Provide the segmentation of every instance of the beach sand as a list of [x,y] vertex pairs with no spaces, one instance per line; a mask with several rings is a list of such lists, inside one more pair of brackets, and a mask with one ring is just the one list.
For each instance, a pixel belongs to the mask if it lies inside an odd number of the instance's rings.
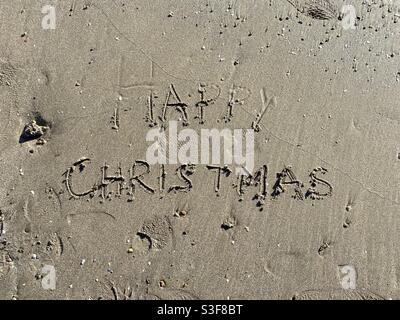
[[[354,3],[355,25],[348,27],[350,11],[342,12],[344,1],[222,0],[124,0],[15,1],[1,0],[0,7],[0,182],[0,299],[399,299],[399,221],[400,147],[398,141],[400,115],[398,95],[400,76],[399,18],[392,2],[370,1]],[[258,124],[254,137],[254,172],[261,168],[259,178],[242,185],[232,165],[220,174],[205,163],[191,166],[187,164],[146,165],[147,133],[153,128],[166,127],[175,120],[179,129],[250,129]],[[53,5],[56,21],[54,28],[44,28],[43,21],[50,12]],[[198,117],[201,105],[204,113]]]

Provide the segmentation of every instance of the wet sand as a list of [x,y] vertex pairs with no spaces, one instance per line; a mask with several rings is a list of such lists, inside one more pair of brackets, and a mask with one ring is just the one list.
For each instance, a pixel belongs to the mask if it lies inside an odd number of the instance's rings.
[[[354,29],[344,27],[343,1],[221,0],[184,1],[180,0],[124,1],[118,0],[0,1],[0,118],[2,125],[0,141],[0,299],[395,299],[399,297],[399,181],[400,151],[398,141],[400,114],[398,106],[400,33],[399,18],[393,5],[372,2],[354,4],[356,16]],[[241,183],[234,172],[222,171],[218,179],[216,171],[204,164],[145,165],[148,131],[174,119],[180,129],[249,129],[256,127],[254,157],[259,179]],[[56,29],[43,29],[43,6],[55,3]],[[43,288],[46,266],[54,267],[56,279],[54,291]],[[163,115],[166,99],[171,91],[177,99]],[[184,105],[186,115],[175,104]]]

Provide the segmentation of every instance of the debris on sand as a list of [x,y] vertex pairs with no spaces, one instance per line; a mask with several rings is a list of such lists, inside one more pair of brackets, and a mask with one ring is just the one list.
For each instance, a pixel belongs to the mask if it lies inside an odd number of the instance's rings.
[[20,139],[20,143],[22,143],[34,140],[39,139],[43,142],[42,136],[48,131],[49,127],[45,126],[40,126],[42,125],[37,124],[36,120],[32,120],[32,121],[25,125],[25,126],[21,135]]
[[234,220],[232,218],[228,218],[230,219],[225,220],[221,226],[221,227],[223,230],[227,230],[232,229],[235,225],[236,224]]

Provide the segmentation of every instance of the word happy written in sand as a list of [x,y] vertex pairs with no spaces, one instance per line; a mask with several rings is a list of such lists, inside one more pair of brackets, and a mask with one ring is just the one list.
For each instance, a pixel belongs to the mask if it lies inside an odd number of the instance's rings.
[[[222,165],[208,164],[179,163],[175,169],[174,176],[181,182],[173,185],[167,177],[172,171],[163,164],[151,164],[145,160],[136,160],[124,171],[120,163],[111,175],[109,166],[106,162],[101,168],[98,181],[88,182],[89,187],[83,190],[75,186],[73,182],[79,175],[85,175],[86,170],[94,170],[86,168],[91,162],[90,158],[83,157],[71,165],[64,174],[65,178],[64,183],[67,191],[71,198],[75,199],[100,197],[102,201],[126,197],[128,201],[133,201],[139,196],[145,193],[162,196],[171,193],[192,192],[195,175],[212,175],[214,180],[214,192],[219,196],[222,190],[226,190],[230,185],[241,201],[248,190],[252,190],[256,192],[252,198],[262,210],[267,197],[278,198],[282,193],[287,192],[294,198],[301,200],[310,199],[319,200],[332,196],[333,186],[321,177],[327,173],[326,168],[318,167],[308,173],[308,185],[298,179],[293,168],[287,165],[276,173],[271,189],[267,181],[270,177],[268,166],[264,165],[253,172],[248,171],[238,174],[232,174],[232,168],[224,162]],[[165,130],[167,123],[166,115],[168,109],[175,109],[181,116],[182,126],[189,126],[189,120],[187,110],[188,105],[181,100],[174,85],[171,83],[165,103],[162,107],[159,118],[161,121],[160,130]],[[217,85],[208,86],[199,84],[200,101],[195,105],[198,111],[196,118],[201,126],[205,124],[205,109],[217,100],[220,95],[221,91]],[[251,129],[255,134],[261,130],[261,121],[268,109],[276,105],[276,98],[267,99],[264,89],[260,91],[263,107],[251,123]],[[230,122],[234,116],[235,105],[244,103],[244,99],[236,99],[237,87],[243,92],[244,88],[232,86],[224,118],[225,123]],[[147,115],[144,119],[149,127],[158,126],[155,115],[153,90],[149,90]],[[114,124],[113,129],[119,129],[118,113],[116,109],[113,116]],[[215,94],[210,99],[205,96],[207,88],[213,90]]]

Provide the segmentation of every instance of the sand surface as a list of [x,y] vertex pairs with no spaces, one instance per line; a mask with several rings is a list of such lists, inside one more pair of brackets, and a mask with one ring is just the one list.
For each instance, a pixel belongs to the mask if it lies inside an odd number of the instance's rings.
[[[345,29],[340,11],[345,1],[317,1],[255,0],[66,0],[60,1],[0,0],[0,299],[394,299],[399,298],[399,213],[400,155],[399,136],[400,22],[392,1],[346,1],[355,7],[357,14],[355,29]],[[190,187],[180,174],[180,165],[166,165],[164,176],[159,165],[151,165],[143,180],[148,188],[135,181],[132,191],[132,168],[137,160],[144,160],[148,146],[146,135],[152,126],[161,126],[163,106],[172,87],[186,105],[187,119],[177,110],[168,108],[167,118],[198,131],[204,128],[249,129],[268,102],[272,101],[261,118],[255,137],[255,169],[266,168],[266,190],[252,184],[240,192],[235,174],[222,174],[217,187],[216,172],[201,164],[191,168]],[[55,5],[56,29],[44,30],[42,24],[44,5]],[[43,266],[53,266],[56,273],[56,289],[47,291],[43,286]],[[201,85],[207,88],[210,101],[204,108],[204,125],[197,119]],[[355,284],[349,291],[343,283],[345,265],[355,270]],[[299,182],[281,186],[278,175],[283,173]],[[149,115],[148,100],[151,92],[153,115]],[[237,99],[229,116],[231,94]],[[160,174],[164,177],[164,190],[160,183]],[[139,165],[135,168],[144,172],[146,168]]]

